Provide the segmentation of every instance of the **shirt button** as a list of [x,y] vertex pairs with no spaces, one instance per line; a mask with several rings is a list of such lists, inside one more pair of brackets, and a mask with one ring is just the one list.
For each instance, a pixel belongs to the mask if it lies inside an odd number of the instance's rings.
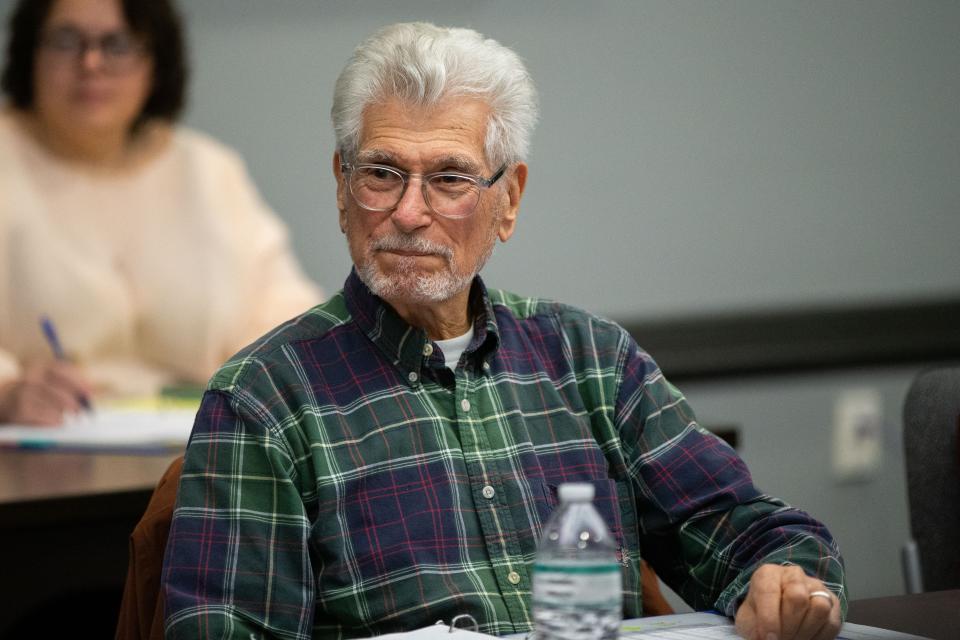
[[507,578],[510,583],[514,585],[520,584],[521,577],[516,571],[512,571],[508,574]]
[[482,367],[485,371],[489,371],[491,367],[490,363],[485,361],[482,363]]
[[469,412],[471,407],[471,403],[467,399],[463,399],[461,402],[461,407],[464,412]]
[[418,378],[419,380],[419,375],[415,372],[411,371],[408,375],[408,380],[413,383],[417,382]]
[[494,498],[495,493],[495,489],[491,486],[488,485],[482,488],[482,494],[485,498],[490,499]]
[[423,355],[429,357],[433,352],[433,348],[432,343],[428,342],[424,344],[423,351]]

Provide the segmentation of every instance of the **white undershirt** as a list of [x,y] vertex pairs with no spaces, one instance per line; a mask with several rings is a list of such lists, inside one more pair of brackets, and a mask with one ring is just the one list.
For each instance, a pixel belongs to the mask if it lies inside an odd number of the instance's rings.
[[444,355],[446,367],[452,370],[455,370],[460,357],[471,341],[474,335],[474,330],[472,324],[467,333],[460,336],[444,340],[437,340],[435,341],[442,351]]

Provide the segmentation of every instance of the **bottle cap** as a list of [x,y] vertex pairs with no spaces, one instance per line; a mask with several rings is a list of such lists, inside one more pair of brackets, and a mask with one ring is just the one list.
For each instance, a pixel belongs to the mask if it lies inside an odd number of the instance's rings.
[[561,502],[581,502],[593,500],[595,493],[595,489],[593,485],[588,483],[564,483],[559,486],[558,495]]

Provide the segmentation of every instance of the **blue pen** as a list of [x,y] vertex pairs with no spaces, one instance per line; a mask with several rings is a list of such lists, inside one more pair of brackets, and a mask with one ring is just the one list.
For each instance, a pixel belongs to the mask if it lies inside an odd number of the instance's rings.
[[[62,346],[55,328],[49,317],[43,315],[40,319],[41,328],[46,339],[54,355],[57,360],[66,361],[67,358]],[[78,395],[78,401],[85,410],[91,410],[91,404],[89,398],[84,394]]]

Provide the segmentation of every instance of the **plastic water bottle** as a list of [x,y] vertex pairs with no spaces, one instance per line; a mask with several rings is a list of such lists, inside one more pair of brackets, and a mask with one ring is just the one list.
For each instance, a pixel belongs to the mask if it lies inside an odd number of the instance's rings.
[[617,637],[622,615],[622,579],[615,544],[602,518],[592,504],[594,493],[594,485],[583,483],[570,483],[559,486],[560,504],[547,523],[537,550],[533,574],[533,606],[536,640],[613,640]]

